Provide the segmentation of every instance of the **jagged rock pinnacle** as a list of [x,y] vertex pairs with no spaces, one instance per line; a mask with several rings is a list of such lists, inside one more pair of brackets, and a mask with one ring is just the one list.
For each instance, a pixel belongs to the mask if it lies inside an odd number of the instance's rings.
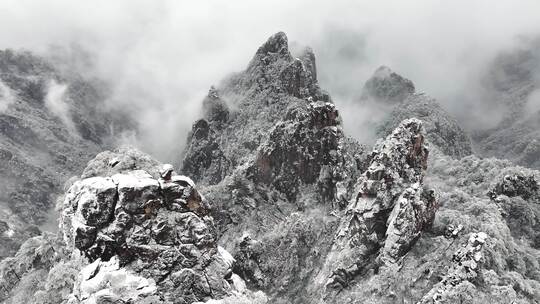
[[329,260],[332,270],[332,274],[327,286],[343,288],[370,263],[393,263],[406,253],[419,236],[422,230],[432,222],[437,205],[433,191],[423,188],[422,184],[427,162],[428,152],[424,139],[426,134],[421,121],[415,119],[409,119],[404,121],[382,142],[373,149],[371,162],[368,168],[358,180],[356,187],[356,198],[349,205],[339,228],[333,250],[335,255]]

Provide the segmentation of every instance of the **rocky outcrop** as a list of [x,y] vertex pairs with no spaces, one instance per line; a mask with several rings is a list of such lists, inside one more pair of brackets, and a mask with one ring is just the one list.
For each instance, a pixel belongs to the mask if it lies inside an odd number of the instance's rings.
[[[62,230],[68,247],[78,250],[92,263],[83,269],[80,281],[80,292],[74,296],[82,303],[92,303],[101,299],[118,297],[117,301],[135,301],[151,295],[159,295],[162,299],[177,303],[188,303],[227,295],[232,288],[226,280],[231,274],[230,266],[218,251],[212,219],[209,215],[209,206],[188,177],[173,175],[169,180],[155,179],[145,171],[137,170],[106,177],[102,176],[90,177],[74,183],[66,195],[62,217]],[[115,285],[135,286],[132,292],[124,294],[114,294]],[[115,277],[124,277],[126,282],[113,281]]]
[[204,119],[200,119],[193,124],[192,130],[188,136],[188,147],[185,152],[182,168],[182,172],[191,176],[198,182],[205,184],[216,184],[224,178],[229,170],[230,164],[220,147],[216,132],[210,123]]
[[420,234],[433,220],[436,208],[436,200],[432,190],[422,190],[421,187],[427,164],[428,151],[424,141],[425,132],[421,122],[414,118],[403,122],[385,141],[378,144],[374,149],[369,167],[358,180],[356,187],[356,198],[349,205],[343,218],[331,253],[326,260],[333,272],[327,286],[344,288],[373,261],[375,256],[384,263],[395,263],[404,255],[418,238]]
[[191,131],[188,135],[188,140],[182,163],[182,172],[194,178],[194,180],[203,184],[216,184],[225,177],[229,170],[230,164],[220,146],[219,137],[222,129],[226,127],[230,117],[230,111],[226,102],[221,98],[217,89],[212,86],[202,103],[203,111],[203,118],[194,123]]
[[386,262],[396,263],[409,251],[412,246],[418,239],[423,231],[427,230],[432,225],[437,207],[437,203],[434,190],[430,189],[420,189],[419,184],[415,184],[411,187],[406,189],[397,200],[396,205],[389,217],[385,243],[381,253],[381,259]]
[[[209,204],[189,177],[177,175],[170,165],[163,166],[143,153],[130,148],[123,148],[112,152],[103,152],[88,164],[83,177],[73,183],[65,195],[60,224],[61,238],[41,239],[25,243],[24,249],[18,256],[0,263],[0,272],[4,274],[0,282],[5,292],[1,299],[7,299],[8,303],[17,303],[21,298],[19,290],[24,290],[24,302],[51,303],[191,303],[216,299],[256,299],[262,303],[267,302],[264,295],[253,293],[246,288],[246,284],[233,270],[236,261],[225,249],[217,245],[217,236]],[[29,280],[38,280],[42,282],[34,287],[29,287]]]
[[493,199],[500,195],[505,195],[509,197],[514,197],[519,196],[526,200],[531,199],[537,199],[540,194],[539,190],[539,186],[534,175],[526,175],[522,172],[517,172],[513,174],[508,174],[503,177],[502,180],[498,181],[493,188],[489,193],[490,197]]
[[[270,38],[257,52],[245,71],[232,76],[218,87],[218,92],[231,106],[230,119],[221,129],[209,123],[207,130],[218,144],[230,166],[222,180],[203,187],[206,196],[213,206],[212,214],[216,221],[220,241],[231,252],[237,261],[235,270],[247,283],[248,287],[258,288],[271,293],[275,290],[282,290],[279,296],[283,300],[305,290],[312,274],[321,263],[337,224],[337,217],[326,215],[333,210],[340,210],[349,203],[356,178],[367,165],[365,148],[343,134],[339,111],[317,84],[315,58],[313,52],[307,48],[297,59],[292,57],[288,49],[286,37],[279,33]],[[189,152],[190,157],[184,158],[184,168],[193,162],[195,155]],[[239,238],[247,232],[251,237],[249,241]],[[302,282],[288,287],[286,282]],[[197,144],[193,141],[186,151],[190,150]],[[307,264],[313,265],[312,271],[305,268]],[[282,265],[293,270],[284,272]]]

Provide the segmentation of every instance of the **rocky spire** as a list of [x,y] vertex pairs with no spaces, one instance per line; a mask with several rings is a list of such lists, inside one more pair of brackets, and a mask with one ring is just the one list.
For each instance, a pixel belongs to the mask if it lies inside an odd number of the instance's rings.
[[436,201],[432,190],[423,189],[422,185],[427,163],[428,151],[424,141],[425,133],[421,121],[413,119],[403,121],[398,128],[382,142],[374,146],[370,166],[358,180],[356,186],[356,199],[350,203],[340,225],[329,262],[333,271],[327,286],[336,287],[344,287],[371,263],[393,263],[406,253],[425,227],[429,225],[433,219],[436,207]]

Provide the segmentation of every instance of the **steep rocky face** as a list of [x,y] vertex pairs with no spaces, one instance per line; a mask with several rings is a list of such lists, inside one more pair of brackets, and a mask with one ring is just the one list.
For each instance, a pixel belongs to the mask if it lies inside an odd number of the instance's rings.
[[379,137],[383,137],[391,133],[404,119],[417,118],[423,121],[427,136],[427,141],[436,146],[443,152],[454,157],[460,158],[472,154],[471,142],[468,135],[459,125],[457,121],[453,118],[438,104],[436,100],[423,93],[416,93],[414,85],[411,81],[395,73],[387,67],[383,66],[376,70],[374,74],[364,85],[361,102],[367,102],[374,108],[382,107],[384,112],[388,113],[379,121],[375,122],[374,127]]
[[0,52],[0,145],[0,173],[2,177],[0,188],[0,242],[7,245],[0,248],[0,259],[16,252],[20,243],[30,236],[39,234],[38,226],[54,226],[51,214],[56,196],[61,193],[63,183],[76,172],[82,169],[87,161],[104,148],[112,144],[111,137],[115,132],[119,132],[130,124],[128,120],[117,112],[104,110],[105,86],[96,81],[72,74],[68,76],[64,75],[45,60],[28,53],[6,50]]
[[[333,104],[326,102],[312,102],[308,104],[294,105],[287,112],[283,121],[279,122],[270,132],[268,138],[261,146],[258,151],[255,162],[248,170],[248,175],[255,183],[271,184],[279,191],[285,194],[290,201],[295,201],[298,194],[300,184],[315,184],[320,177],[330,179],[335,178],[335,172],[330,172],[331,168],[337,166],[343,161],[342,155],[338,154],[340,142],[343,137],[342,131],[339,127],[338,111]],[[334,198],[335,190],[330,185],[327,195],[330,201]],[[321,170],[329,170],[329,171],[321,174]],[[319,182],[326,183],[325,179]],[[321,183],[321,187],[327,186]],[[329,176],[320,176],[325,174]]]
[[[503,303],[509,301],[524,303],[537,297],[533,290],[537,284],[531,271],[536,266],[534,242],[521,246],[510,230],[517,228],[516,216],[507,217],[500,207],[492,205],[488,191],[494,187],[490,182],[503,167],[511,168],[509,163],[493,163],[466,156],[472,152],[469,139],[456,122],[429,97],[414,93],[404,81],[403,100],[398,102],[386,124],[388,139],[376,146],[371,154],[342,136],[339,122],[328,118],[334,116],[332,107],[312,96],[302,99],[285,95],[276,73],[259,74],[248,68],[253,78],[247,81],[245,72],[234,76],[224,84],[236,84],[232,87],[222,86],[221,92],[240,90],[242,84],[250,83],[248,91],[254,98],[243,100],[243,106],[230,112],[229,124],[215,137],[225,155],[233,148],[240,153],[230,158],[230,172],[217,184],[203,188],[209,201],[213,202],[219,241],[236,257],[235,271],[245,279],[248,287],[263,290],[274,303],[388,303],[436,300],[443,303],[456,299],[478,299],[478,303],[492,297]],[[276,62],[270,61],[272,71],[282,64],[287,52],[282,48],[274,48],[270,58],[280,58]],[[250,120],[265,127],[255,136],[236,123],[237,118],[249,129]],[[534,221],[521,222],[533,240]],[[315,138],[328,143],[314,151]],[[429,143],[435,156],[429,161],[426,148]],[[504,260],[505,251],[516,255],[514,260]],[[290,101],[287,107],[278,106],[284,98]],[[486,248],[475,241],[479,237],[488,244]],[[416,117],[420,119],[402,123],[401,119]],[[517,269],[519,275],[509,279],[510,273]],[[395,118],[396,130],[390,128],[391,120]],[[286,91],[293,96],[303,89]],[[262,46],[252,63],[261,57]],[[252,104],[258,105],[258,111],[251,111]],[[450,155],[464,160],[454,160],[444,155]],[[237,97],[231,96],[230,104],[234,104]],[[525,288],[514,288],[512,284],[519,284]],[[483,286],[486,280],[495,285]]]
[[182,171],[192,177],[199,182],[205,184],[215,184],[222,180],[229,170],[230,164],[218,142],[219,134],[226,125],[229,119],[229,112],[227,104],[221,98],[216,90],[212,88],[203,102],[204,118],[197,121],[193,124],[192,130],[188,135],[188,144],[185,152]]

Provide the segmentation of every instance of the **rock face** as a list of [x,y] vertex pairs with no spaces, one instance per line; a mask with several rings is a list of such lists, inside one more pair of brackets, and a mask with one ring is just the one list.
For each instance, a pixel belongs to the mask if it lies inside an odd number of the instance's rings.
[[457,158],[466,156],[472,153],[471,143],[468,135],[459,125],[457,121],[453,118],[432,98],[423,93],[416,93],[413,83],[392,71],[387,67],[383,66],[376,70],[374,74],[364,85],[361,102],[367,102],[374,108],[382,107],[387,114],[372,127],[376,129],[378,137],[383,137],[389,135],[404,119],[415,118],[422,120],[426,131],[428,142],[436,146],[444,153]]
[[[9,274],[3,277],[2,285],[7,292],[3,299],[10,301],[17,299],[9,291],[24,287],[26,277],[33,276],[45,281],[26,295],[30,301],[40,301],[36,298],[45,293],[45,303],[191,303],[213,299],[228,298],[241,300],[245,297],[265,300],[264,296],[249,293],[242,279],[232,271],[235,261],[227,251],[216,244],[217,236],[212,218],[209,214],[210,206],[190,178],[172,173],[156,178],[160,164],[138,151],[124,148],[114,152],[104,152],[91,161],[85,170],[84,177],[74,183],[65,195],[60,227],[64,244],[57,244],[61,240],[44,241],[37,240],[39,247],[31,258],[27,252],[0,264],[0,271]],[[53,275],[54,271],[69,272],[70,276],[63,279]],[[19,260],[34,259],[33,264],[26,265]],[[67,290],[52,287],[67,285]],[[58,252],[48,243],[53,243]]]
[[13,254],[24,239],[39,233],[39,227],[54,230],[56,225],[51,214],[57,196],[61,194],[64,182],[73,175],[79,172],[94,155],[113,144],[112,135],[132,126],[131,121],[116,111],[103,109],[106,96],[106,87],[94,79],[89,79],[73,73],[68,75],[62,72],[45,59],[28,53],[5,50],[0,52],[0,171],[3,180],[0,186],[0,227],[5,227],[5,231],[0,231],[0,242],[7,246],[0,246],[0,259]]

